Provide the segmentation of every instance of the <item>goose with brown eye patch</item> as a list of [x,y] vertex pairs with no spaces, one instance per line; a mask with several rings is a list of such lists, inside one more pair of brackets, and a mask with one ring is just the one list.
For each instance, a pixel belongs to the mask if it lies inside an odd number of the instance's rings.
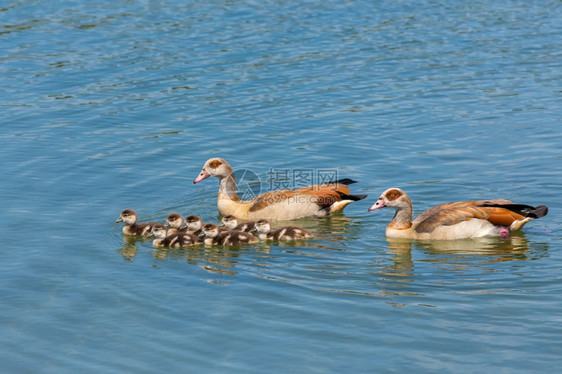
[[206,161],[200,173],[193,182],[197,183],[212,176],[219,179],[219,191],[217,201],[217,207],[221,215],[225,216],[232,215],[243,221],[263,219],[287,220],[305,217],[323,217],[342,212],[345,207],[352,202],[363,199],[368,195],[352,195],[348,186],[356,181],[347,178],[290,190],[280,190],[267,192],[247,201],[242,200],[238,197],[236,181],[232,167],[223,158],[213,158]]
[[137,215],[135,211],[130,209],[126,209],[121,212],[119,218],[114,222],[124,222],[125,224],[122,230],[123,234],[127,235],[140,236],[148,236],[150,233],[154,225],[160,223],[154,222],[137,223]]
[[268,220],[263,219],[257,221],[254,230],[258,232],[258,237],[263,240],[269,240],[288,241],[305,239],[313,237],[312,233],[302,228],[293,226],[287,226],[279,228],[272,230],[271,225]]
[[428,209],[412,220],[413,212],[412,202],[405,192],[397,188],[392,188],[383,192],[379,199],[370,207],[369,211],[390,207],[395,209],[396,213],[386,229],[386,236],[390,238],[398,238],[428,240],[446,240],[472,238],[488,236],[499,236],[506,238],[510,232],[521,230],[525,224],[534,219],[540,218],[548,214],[547,206],[533,206],[514,203],[508,200],[498,199],[467,201],[463,201],[441,204]]

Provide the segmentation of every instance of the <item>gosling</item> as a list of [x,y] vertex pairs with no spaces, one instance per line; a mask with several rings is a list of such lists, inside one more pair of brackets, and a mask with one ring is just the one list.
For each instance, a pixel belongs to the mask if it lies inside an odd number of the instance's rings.
[[227,229],[240,231],[249,232],[255,227],[255,222],[252,221],[246,222],[239,224],[237,218],[233,215],[227,215],[222,218],[220,226],[223,226],[227,228]]
[[123,234],[127,235],[142,236],[148,236],[151,232],[153,226],[160,223],[154,222],[137,223],[137,216],[136,212],[130,209],[127,209],[122,211],[119,217],[115,222],[123,222],[126,224],[122,230]]
[[284,240],[288,241],[293,240],[298,240],[313,237],[313,234],[306,230],[295,226],[290,226],[282,227],[272,231],[271,225],[268,220],[262,219],[257,221],[254,230],[258,232],[258,237],[263,240],[278,240],[276,241]]
[[156,238],[153,242],[153,246],[157,248],[167,247],[168,248],[180,248],[189,247],[201,243],[201,240],[197,236],[187,233],[176,233],[169,235],[169,230],[163,224],[158,224],[153,227],[151,232],[151,236],[155,236]]
[[186,233],[188,228],[184,226],[184,220],[181,214],[177,213],[172,213],[167,216],[166,221],[164,225],[168,230],[167,236],[168,235],[179,233]]
[[220,245],[224,246],[231,245],[237,245],[257,243],[259,240],[253,235],[249,233],[240,231],[232,230],[228,230],[220,231],[218,226],[212,223],[208,223],[203,226],[202,231],[205,237],[204,242],[207,245]]

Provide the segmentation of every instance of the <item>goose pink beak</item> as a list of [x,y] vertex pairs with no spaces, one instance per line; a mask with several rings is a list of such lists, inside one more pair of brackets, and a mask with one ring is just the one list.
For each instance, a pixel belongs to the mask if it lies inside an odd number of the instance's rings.
[[207,172],[208,171],[202,170],[198,176],[193,182],[194,184],[199,182],[209,177],[211,175]]
[[381,196],[368,210],[369,211],[371,211],[379,209],[386,207],[386,206]]

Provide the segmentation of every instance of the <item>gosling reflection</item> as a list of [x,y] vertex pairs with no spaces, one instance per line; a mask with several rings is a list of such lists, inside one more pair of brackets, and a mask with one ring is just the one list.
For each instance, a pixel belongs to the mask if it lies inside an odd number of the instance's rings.
[[122,256],[124,260],[130,262],[134,262],[136,256],[138,251],[137,241],[137,237],[127,235],[123,235],[123,243],[121,247],[116,250]]
[[197,266],[211,273],[217,274],[234,275],[238,273],[233,270],[237,264],[238,252],[239,248],[231,247],[227,249],[223,248],[212,248],[199,245],[194,247],[181,249],[163,248],[155,248],[153,251],[153,257],[159,261],[179,261],[183,260],[190,265]]

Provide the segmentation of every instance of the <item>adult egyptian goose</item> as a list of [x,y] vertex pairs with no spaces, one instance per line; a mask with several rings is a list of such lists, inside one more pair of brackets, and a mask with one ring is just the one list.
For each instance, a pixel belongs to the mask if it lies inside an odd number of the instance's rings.
[[396,214],[386,229],[386,236],[393,238],[444,240],[481,237],[488,236],[498,236],[506,237],[510,231],[519,231],[528,221],[545,216],[549,209],[545,206],[532,206],[512,203],[511,201],[500,199],[452,202],[435,206],[425,211],[412,221],[412,214],[413,210],[411,200],[405,192],[397,188],[390,188],[383,192],[379,199],[367,210],[371,211],[387,207],[396,208]]
[[288,226],[279,228],[271,232],[271,226],[268,220],[262,219],[257,221],[254,230],[258,232],[258,237],[263,240],[265,239],[274,240],[297,240],[302,239],[309,238],[313,236],[310,232],[304,229],[298,227],[292,226]]
[[236,217],[232,215],[228,215],[223,217],[219,226],[219,227],[222,226],[230,230],[234,230],[248,232],[252,231],[252,230],[255,226],[255,222],[251,221],[245,222],[238,224],[238,221]]
[[258,242],[258,239],[250,233],[240,231],[232,230],[223,230],[221,231],[217,225],[212,223],[208,223],[203,226],[203,235],[205,236],[204,243],[208,245],[233,245],[250,244]]
[[185,233],[177,233],[169,234],[169,230],[164,225],[160,224],[155,224],[151,231],[151,236],[155,236],[156,238],[153,242],[153,246],[157,248],[167,247],[168,248],[180,248],[189,247],[198,244],[202,242],[197,236],[191,234]]
[[137,223],[137,216],[136,212],[130,209],[126,209],[121,212],[119,218],[114,222],[123,222],[126,224],[122,230],[123,234],[127,235],[144,236],[148,236],[151,232],[153,226],[161,223],[153,222]]
[[177,213],[172,213],[167,216],[166,221],[164,225],[168,229],[167,234],[168,235],[179,233],[183,233],[187,232],[187,227],[184,226],[184,220],[181,214]]
[[220,181],[217,205],[219,212],[223,215],[233,215],[242,220],[255,220],[262,219],[287,220],[313,216],[323,217],[340,212],[351,202],[363,199],[368,195],[351,195],[347,185],[356,182],[349,179],[342,179],[337,181],[290,190],[284,190],[272,191],[258,196],[248,201],[241,200],[237,195],[236,181],[232,167],[222,158],[212,158],[205,163],[199,175],[193,182],[197,183],[211,176],[217,177]]

